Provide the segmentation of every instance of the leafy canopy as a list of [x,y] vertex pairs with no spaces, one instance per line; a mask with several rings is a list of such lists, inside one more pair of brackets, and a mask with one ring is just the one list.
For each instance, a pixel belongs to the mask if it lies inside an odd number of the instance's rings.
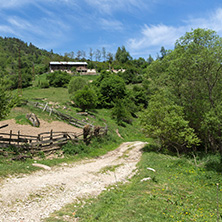
[[5,87],[3,87],[3,84],[1,80],[0,85],[0,120],[6,117],[9,113],[12,107],[15,105],[16,101],[17,98],[10,95],[10,93],[8,93],[5,89]]
[[70,81],[68,86],[68,90],[69,94],[72,94],[79,90],[84,88],[84,85],[85,87],[88,83],[87,80],[81,77],[73,77]]
[[115,74],[106,73],[102,78],[102,80],[98,83],[100,96],[100,103],[101,103],[103,107],[112,107],[114,102],[114,100],[124,98],[126,94],[126,86],[124,81],[122,78]]
[[48,82],[49,80],[49,85],[55,87],[67,87],[71,79],[71,75],[66,72],[59,71],[55,71],[53,72],[48,74],[47,77]]
[[[158,103],[163,89],[167,92],[165,95],[167,103],[166,107],[174,107],[175,115],[186,120],[186,128],[197,136],[200,142],[200,148],[205,147],[205,149],[212,148],[212,140],[217,149],[218,150],[222,151],[222,147],[218,143],[218,138],[222,139],[221,132],[221,124],[217,124],[211,132],[206,129],[206,122],[220,123],[219,119],[222,107],[218,105],[222,99],[222,39],[213,30],[197,29],[187,33],[177,41],[176,40],[175,49],[167,53],[163,58],[153,62],[147,67],[147,78],[150,82],[150,88],[154,95],[146,113],[149,118],[155,118],[155,113],[157,110],[152,109],[153,104]],[[174,115],[170,115],[169,109],[165,110],[160,107],[159,111],[162,116],[161,120],[165,120],[161,123],[165,125],[166,129],[171,125],[170,121],[164,121],[168,118],[175,119]],[[160,124],[155,125],[153,121],[150,122],[153,123],[153,127],[161,130]],[[169,131],[172,132],[177,133],[178,129],[174,127]],[[189,146],[184,136],[183,138],[185,146],[189,148]],[[142,119],[143,124],[147,125],[146,120]],[[181,107],[182,111],[179,112],[178,107]],[[166,139],[161,143],[165,145]],[[178,132],[178,140],[180,136]],[[192,138],[195,138],[193,134]]]
[[71,99],[74,101],[76,106],[82,109],[82,111],[89,110],[95,108],[97,104],[98,98],[96,94],[96,93],[93,88],[87,85],[82,89],[77,91],[76,92]]

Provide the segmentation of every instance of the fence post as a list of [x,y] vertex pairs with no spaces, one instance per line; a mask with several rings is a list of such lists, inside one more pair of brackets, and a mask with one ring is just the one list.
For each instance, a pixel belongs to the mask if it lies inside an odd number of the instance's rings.
[[48,103],[46,103],[45,108],[44,106],[43,112],[47,109]]
[[20,131],[18,131],[18,147],[19,145],[20,140],[19,142],[20,139]]
[[40,135],[39,133],[37,139],[38,142],[38,146],[41,146],[40,142],[41,140]]
[[90,125],[85,125],[83,129],[83,139],[86,144],[87,141],[87,137],[90,133],[91,129]]
[[50,137],[50,147],[53,143],[53,130],[51,128]]
[[9,144],[11,144],[12,132],[12,130],[10,130],[10,133]]

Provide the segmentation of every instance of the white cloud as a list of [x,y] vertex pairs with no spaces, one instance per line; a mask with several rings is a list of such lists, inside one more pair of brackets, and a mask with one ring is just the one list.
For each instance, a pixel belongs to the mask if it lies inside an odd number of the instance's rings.
[[0,33],[4,33],[8,34],[9,33],[15,35],[16,33],[12,28],[6,25],[0,25]]
[[131,51],[133,55],[142,54],[145,52],[154,51],[157,53],[163,45],[167,49],[172,49],[177,39],[178,39],[182,36],[187,32],[191,31],[191,29],[202,28],[211,29],[215,31],[220,35],[222,35],[222,8],[219,8],[214,12],[203,18],[192,18],[183,21],[182,25],[178,27],[174,26],[168,26],[163,24],[153,25],[146,25],[142,28],[138,37],[127,39],[127,46]]
[[8,22],[12,27],[20,29],[24,29],[22,30],[27,29],[25,30],[32,28],[32,25],[27,21],[18,17],[9,17],[8,20]]
[[129,10],[127,11],[138,9],[146,9],[149,2],[151,3],[154,1],[152,0],[147,0],[149,1],[141,0],[84,0],[91,6],[92,6],[102,13],[107,14],[112,14],[113,11],[122,11]]
[[151,26],[145,25],[144,26],[141,31],[141,35],[142,36],[137,39],[135,38],[129,39],[127,44],[131,49],[136,50],[147,48],[153,46],[161,46],[159,45],[166,46],[172,46],[177,38],[181,36],[181,33],[183,33],[184,29],[183,27],[178,28],[161,24],[156,26],[152,25]]
[[191,18],[190,20],[186,21],[185,21],[190,27],[195,28],[199,27],[200,28],[204,28],[211,29],[215,31],[219,34],[222,34],[222,8],[218,8],[217,10],[211,13],[207,16],[203,18]]
[[24,5],[29,3],[31,1],[27,0],[0,0],[0,8],[16,8]]
[[114,20],[110,20],[102,18],[99,22],[102,28],[109,31],[119,31],[123,30],[123,25],[120,21]]

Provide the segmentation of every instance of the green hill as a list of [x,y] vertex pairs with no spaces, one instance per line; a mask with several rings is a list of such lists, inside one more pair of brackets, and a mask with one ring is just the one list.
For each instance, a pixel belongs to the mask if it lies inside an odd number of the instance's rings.
[[12,89],[17,87],[18,73],[21,72],[23,79],[23,87],[27,87],[29,85],[33,75],[37,74],[41,74],[47,71],[48,67],[49,61],[54,60],[62,60],[63,56],[41,49],[38,48],[31,43],[26,43],[16,38],[4,38],[0,37],[0,76],[4,78],[7,82],[8,88]]

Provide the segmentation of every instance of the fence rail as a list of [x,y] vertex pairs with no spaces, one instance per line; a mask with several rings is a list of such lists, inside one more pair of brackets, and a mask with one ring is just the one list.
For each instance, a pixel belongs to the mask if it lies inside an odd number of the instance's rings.
[[[50,113],[48,115],[55,114],[59,119],[67,121],[70,124],[79,127],[83,129],[81,133],[69,132],[65,132],[61,131],[59,132],[55,132],[52,130],[49,132],[43,132],[35,136],[31,135],[22,135],[19,130],[18,133],[12,133],[11,129],[9,133],[0,133],[0,147],[5,148],[3,147],[14,146],[19,148],[24,151],[28,151],[31,153],[36,153],[40,151],[46,152],[55,150],[60,149],[60,147],[70,141],[77,143],[81,141],[88,142],[92,137],[96,137],[106,135],[108,130],[107,124],[105,127],[95,126],[91,124],[81,121],[71,116],[62,113],[53,108],[48,106],[49,105],[37,102],[28,102],[28,104],[41,109]],[[7,127],[7,125],[5,125],[0,128]]]
[[86,132],[83,128],[83,132],[79,133],[71,132],[55,132],[52,130],[49,132],[45,132],[41,133],[36,136],[30,135],[22,135],[18,130],[18,133],[12,133],[11,129],[10,133],[0,133],[0,147],[2,147],[13,146],[22,148],[24,151],[28,151],[31,153],[36,153],[40,151],[46,152],[49,151],[60,149],[60,147],[70,141],[77,143],[81,141],[87,142],[88,141],[94,136],[101,136],[106,134],[108,130],[101,128],[101,129],[98,134],[98,130],[91,128],[90,129],[90,130]]
[[49,106],[48,103],[44,104],[45,103],[33,102],[29,101],[28,104],[40,109],[49,113],[49,115],[54,114],[58,119],[66,121],[70,124],[77,127],[82,128],[88,123],[79,120],[69,115],[65,114],[62,113],[57,110],[56,109]]

